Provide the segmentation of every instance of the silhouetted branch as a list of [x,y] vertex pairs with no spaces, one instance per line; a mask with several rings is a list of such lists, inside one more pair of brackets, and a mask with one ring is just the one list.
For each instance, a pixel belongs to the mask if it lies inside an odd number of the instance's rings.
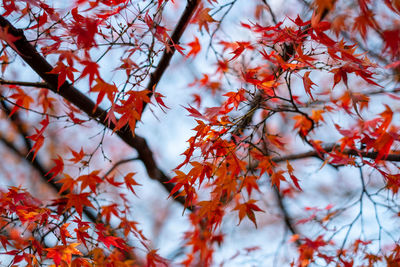
[[123,159],[115,163],[104,175],[104,177],[107,176],[120,165],[131,162],[131,161],[140,160],[137,157],[133,158]]
[[[302,153],[288,155],[280,157],[276,157],[272,158],[272,161],[276,162],[280,162],[288,160],[295,160],[308,158],[313,157],[320,158],[320,155],[325,153],[322,152],[318,153],[319,152],[312,150],[314,151],[310,151]],[[340,151],[341,154],[355,156],[362,156],[363,158],[376,159],[378,155],[378,152],[367,152],[359,151],[351,149],[345,149],[342,151]],[[396,162],[400,162],[400,151],[393,151],[394,153],[389,154],[381,160]],[[335,144],[333,145],[323,146],[323,149],[328,153],[333,151],[334,149],[338,147],[339,146]]]

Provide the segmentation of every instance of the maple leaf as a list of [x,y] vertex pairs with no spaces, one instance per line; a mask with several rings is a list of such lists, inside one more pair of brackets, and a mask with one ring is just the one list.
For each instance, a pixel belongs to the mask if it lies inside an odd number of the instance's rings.
[[205,119],[205,115],[204,117],[198,110],[193,107],[189,105],[189,108],[184,107],[186,110],[190,112],[190,116],[200,118]]
[[378,151],[378,154],[375,160],[376,161],[378,161],[386,158],[390,151],[390,149],[393,143],[397,139],[397,134],[395,134],[396,132],[392,126],[390,133],[384,132],[383,132],[375,142],[374,148]]
[[[170,41],[173,43],[173,42],[171,38],[168,33],[169,29],[160,25],[153,20],[147,12],[145,16],[145,21],[150,30],[153,32],[155,38],[160,41],[160,42],[165,44],[167,51],[171,52],[169,43],[167,42]],[[181,48],[173,44],[175,48],[179,51]]]
[[73,191],[74,187],[77,183],[77,181],[67,174],[66,175],[65,173],[63,178],[55,182],[57,183],[61,183],[62,185],[62,186],[58,193],[61,194],[66,191],[69,190],[69,191]]
[[193,17],[192,22],[192,23],[196,23],[199,25],[199,29],[201,33],[203,27],[205,28],[207,32],[209,32],[209,28],[208,23],[211,23],[216,22],[209,14],[209,13],[211,9],[209,8],[203,8],[201,5],[197,10]]
[[72,255],[82,255],[82,254],[76,247],[81,244],[79,243],[72,243],[68,245],[59,246],[55,246],[51,248],[44,248],[47,252],[47,257],[53,259],[53,260],[56,265],[60,265],[61,261],[65,261],[67,264],[71,264]]
[[315,122],[318,123],[320,121],[324,121],[324,119],[322,115],[325,111],[323,110],[314,110],[313,108],[312,113],[313,114],[309,117]]
[[85,154],[82,147],[81,148],[79,152],[77,152],[70,148],[70,150],[73,156],[74,157],[67,160],[70,161],[76,164],[77,163],[79,162],[84,158]]
[[[128,124],[131,131],[134,136],[135,130],[136,122],[141,119],[141,115],[143,108],[144,103],[149,103],[150,101],[149,95],[150,91],[149,90],[135,91],[132,90],[127,93],[129,96],[127,100],[120,100],[121,105],[115,105],[114,111],[118,113],[123,115],[121,117],[117,122],[115,128],[112,130],[115,132],[117,131],[127,124]],[[109,111],[108,116],[109,120],[113,121],[113,116]]]
[[87,241],[85,240],[90,238],[90,236],[88,233],[88,229],[91,227],[87,225],[80,227],[73,230],[75,231],[77,240],[83,243],[86,248],[87,248],[86,242]]
[[89,85],[91,86],[92,83],[95,78],[96,77],[100,77],[100,74],[98,70],[99,69],[99,65],[95,62],[93,62],[88,60],[84,60],[80,62],[80,63],[85,66],[81,73],[81,75],[80,77],[82,78],[88,75],[89,77]]
[[253,49],[249,42],[236,42],[236,47],[233,52],[230,53],[235,55],[228,61],[231,61],[235,59],[241,55],[245,50],[246,49]]
[[0,235],[0,242],[5,250],[7,247],[10,243],[10,242],[8,238],[9,237],[3,236],[5,235]]
[[385,111],[379,114],[383,119],[383,123],[381,124],[380,129],[385,130],[388,128],[391,123],[393,116],[393,112],[391,108],[387,105],[385,103]]
[[54,103],[52,102],[56,102],[56,99],[48,96],[50,91],[45,89],[40,89],[38,96],[39,102],[41,104],[43,109],[43,113],[45,113],[49,110],[48,109],[54,110]]
[[231,104],[231,102],[237,111],[237,109],[240,103],[241,103],[246,100],[245,96],[244,95],[246,92],[247,91],[242,88],[237,92],[229,92],[223,95],[225,96],[229,97],[228,98],[225,103],[227,105]]
[[195,40],[187,44],[189,47],[190,45],[191,50],[189,52],[186,56],[188,59],[190,56],[194,57],[200,52],[201,48],[201,46],[198,38],[196,37],[195,36]]
[[385,4],[394,12],[399,13],[400,11],[400,1],[398,0],[384,0]]
[[296,122],[295,121],[294,129],[299,128],[299,134],[302,136],[306,136],[310,130],[312,126],[312,122],[306,117],[300,114],[292,117]]
[[46,117],[46,118],[39,123],[42,125],[42,128],[39,130],[35,128],[36,134],[29,136],[25,137],[35,142],[28,154],[34,151],[34,155],[33,156],[32,161],[35,159],[38,152],[44,143],[44,139],[43,135],[44,131],[47,127],[49,124],[49,120],[47,116]]
[[102,79],[98,78],[97,77],[96,82],[97,84],[90,89],[91,92],[97,92],[99,93],[97,99],[96,104],[93,111],[95,111],[100,103],[101,103],[105,95],[107,94],[107,97],[110,102],[113,102],[115,95],[118,91],[118,89],[115,84],[109,84],[103,81]]
[[98,241],[103,244],[108,248],[109,248],[109,250],[111,245],[115,247],[123,249],[124,247],[124,243],[125,243],[121,238],[114,236],[105,236],[102,232],[98,231],[96,232],[98,235]]
[[89,49],[93,47],[97,47],[97,44],[95,40],[95,36],[98,32],[99,20],[94,18],[87,18],[79,15],[78,8],[76,7],[71,10],[71,13],[75,21],[71,24],[70,30],[71,36],[76,37],[77,39],[77,47],[85,49]]
[[398,57],[396,56],[400,55],[400,36],[399,38],[400,33],[400,29],[396,29],[392,30],[387,30],[382,32],[383,39],[385,43],[385,47],[383,48],[383,52],[387,51],[385,50],[390,50],[392,57],[393,58]]
[[259,192],[261,192],[260,191],[259,187],[257,183],[258,177],[254,176],[247,176],[243,178],[242,186],[240,187],[245,187],[248,194],[250,196],[253,190],[253,189]]
[[293,173],[294,170],[292,166],[289,162],[290,161],[286,161],[287,165],[287,169],[290,176],[293,182],[297,189],[299,189],[301,192],[302,190],[298,182],[297,176],[296,178]]
[[82,191],[87,187],[89,187],[92,192],[95,193],[96,191],[96,187],[104,181],[97,175],[101,172],[98,170],[96,170],[86,175],[82,175],[77,178],[78,179],[76,180],[81,182],[81,191]]
[[337,15],[333,20],[331,26],[332,31],[335,33],[336,37],[338,37],[341,32],[346,30],[346,27],[348,24],[346,20],[347,19],[347,15]]
[[304,74],[303,78],[303,82],[306,93],[310,96],[313,101],[314,101],[314,99],[311,93],[312,86],[316,84],[313,82],[312,81],[309,77],[309,76],[311,72],[309,71],[308,71]]
[[30,27],[27,29],[32,29],[37,28],[39,29],[41,27],[47,22],[48,18],[46,12],[43,12],[43,14],[39,16],[36,20],[37,20],[37,24]]
[[78,214],[82,217],[83,207],[85,206],[95,208],[91,202],[88,198],[90,195],[90,193],[84,193],[78,194],[70,193],[65,196],[68,200],[66,205],[66,209],[71,209],[69,208],[75,207],[76,210]]
[[106,206],[102,206],[101,209],[101,216],[104,216],[106,220],[107,223],[109,223],[111,218],[111,215],[114,214],[118,219],[119,217],[118,205],[114,203],[115,204],[113,204]]
[[135,190],[134,192],[133,186],[135,186],[139,185],[139,186],[142,184],[137,183],[132,177],[137,173],[131,172],[126,175],[125,174],[124,180],[127,187],[132,193],[136,195]]
[[53,160],[56,165],[45,174],[46,176],[51,173],[53,174],[48,181],[50,181],[59,174],[63,172],[64,167],[64,163],[62,158],[58,155],[57,154],[57,159],[53,159]]
[[326,13],[333,9],[336,2],[336,0],[314,0],[312,4],[313,9],[314,7],[314,12],[312,16],[311,23],[312,27],[318,27],[319,22],[320,22],[322,17],[326,15]]
[[55,67],[49,72],[47,73],[52,74],[58,74],[57,78],[58,80],[57,90],[59,90],[61,86],[65,83],[67,77],[72,82],[74,82],[74,72],[78,72],[77,71],[75,68],[66,66],[63,62],[59,61]]
[[147,267],[167,266],[168,266],[168,260],[164,258],[163,258],[157,254],[157,250],[151,250],[146,254]]
[[72,238],[72,237],[67,228],[70,224],[71,223],[67,223],[63,224],[60,228],[60,236],[62,241],[64,245],[67,245],[66,238],[69,237],[67,238]]
[[356,29],[360,34],[363,39],[366,40],[367,35],[368,31],[368,26],[371,27],[375,27],[376,23],[374,20],[374,16],[375,14],[370,10],[368,10],[364,12],[363,11],[361,15],[357,16],[354,20],[353,26],[353,30]]
[[182,188],[186,183],[187,179],[187,175],[183,172],[177,169],[173,171],[176,173],[176,176],[175,176],[168,181],[167,183],[175,183],[175,185],[173,189],[171,191],[169,196],[167,197],[171,197],[172,196]]
[[123,182],[118,182],[116,181],[114,176],[108,177],[110,176],[106,176],[105,179],[109,184],[114,186],[117,187],[121,187],[119,186],[123,185]]
[[236,210],[239,212],[239,225],[242,220],[243,220],[244,216],[247,216],[254,224],[256,228],[257,226],[256,220],[255,216],[254,211],[263,212],[262,208],[261,210],[256,204],[253,204],[257,202],[255,201],[257,200],[251,199],[246,202],[241,204],[237,203],[236,207],[233,209]]
[[276,186],[279,191],[280,187],[280,181],[286,181],[286,179],[282,174],[285,172],[282,170],[278,170],[280,171],[275,172],[274,171],[270,177],[271,181],[271,186]]
[[163,111],[165,111],[161,108],[163,107],[167,109],[169,109],[165,104],[162,98],[166,97],[160,93],[156,92],[154,94],[154,97],[157,103]]
[[16,101],[15,105],[14,106],[9,115],[10,117],[21,107],[27,110],[29,110],[30,104],[34,102],[33,98],[25,93],[23,90],[17,87],[16,86],[17,93],[15,93],[8,97],[15,99]]
[[139,68],[139,66],[129,58],[125,58],[127,59],[122,59],[120,60],[124,63],[117,68],[120,69],[125,70],[127,76],[129,77],[131,73],[131,71]]

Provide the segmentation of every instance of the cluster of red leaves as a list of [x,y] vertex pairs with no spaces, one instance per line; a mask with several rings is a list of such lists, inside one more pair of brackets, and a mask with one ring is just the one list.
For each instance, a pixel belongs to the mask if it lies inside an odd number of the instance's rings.
[[[105,182],[98,175],[98,170],[87,175],[83,175],[75,179],[65,174],[65,178],[56,182],[64,184],[59,193],[64,195],[50,204],[45,205],[36,198],[32,197],[28,192],[20,188],[11,187],[0,195],[1,230],[0,234],[2,247],[6,250],[6,254],[14,256],[13,265],[23,260],[29,266],[36,266],[46,262],[46,259],[51,259],[58,266],[91,266],[91,264],[103,265],[108,263],[117,264],[140,264],[133,258],[125,257],[132,252],[125,240],[131,233],[145,242],[146,239],[136,227],[136,222],[128,220],[125,213],[119,211],[118,205],[105,205],[100,207],[101,212],[100,216],[105,218],[106,225],[101,223],[85,222],[82,217],[83,209],[94,208],[91,195],[95,192],[98,185]],[[51,234],[60,240],[62,244],[51,247],[46,247],[46,242],[38,240],[44,230],[46,235]],[[118,236],[115,228],[111,228],[109,224],[111,216],[120,220],[118,230],[122,232],[122,237]],[[133,190],[132,186],[139,185],[132,177],[132,173],[124,177],[124,183]],[[75,210],[79,214],[69,223],[64,223],[65,217],[72,216]],[[89,255],[90,259],[76,256],[83,256],[82,249]],[[123,183],[114,182],[108,185],[120,187]],[[97,246],[96,243],[103,244],[104,248]],[[88,188],[91,193],[83,191]],[[11,246],[14,250],[8,250]],[[52,172],[58,171],[53,168]]]
[[[397,127],[391,125],[393,113],[389,106],[375,118],[367,121],[362,119],[357,122],[358,126],[349,130],[343,130],[336,124],[336,128],[343,137],[338,142],[339,149],[334,148],[327,151],[320,145],[321,141],[311,138],[312,133],[319,127],[325,124],[324,113],[343,111],[351,115],[356,114],[361,118],[360,112],[368,108],[369,97],[361,93],[352,93],[349,89],[349,76],[354,75],[361,78],[366,85],[380,87],[373,77],[375,67],[364,54],[356,54],[356,45],[349,45],[342,40],[335,40],[330,33],[334,25],[327,20],[321,21],[322,13],[333,10],[335,1],[314,1],[315,13],[310,21],[304,21],[299,17],[293,20],[293,26],[283,26],[283,22],[272,26],[243,23],[241,25],[260,38],[255,44],[246,41],[230,42],[222,41],[223,51],[231,51],[232,57],[218,62],[231,65],[241,57],[245,61],[247,53],[254,57],[254,50],[262,59],[257,67],[241,70],[241,81],[253,90],[243,88],[225,93],[225,99],[220,106],[205,109],[201,111],[191,106],[187,108],[191,116],[196,118],[197,126],[193,128],[194,134],[188,141],[189,147],[184,153],[184,161],[175,170],[176,175],[169,181],[176,184],[170,195],[186,197],[186,206],[194,209],[194,214],[203,220],[193,220],[195,230],[187,235],[188,245],[192,245],[193,250],[184,263],[190,266],[196,253],[200,253],[200,258],[205,262],[209,262],[213,251],[213,243],[220,243],[222,237],[219,227],[229,207],[238,212],[239,224],[245,216],[257,226],[255,212],[262,211],[253,192],[259,192],[258,184],[264,180],[266,173],[272,186],[280,190],[282,182],[289,183],[288,177],[296,189],[301,190],[299,181],[294,174],[292,166],[287,162],[287,169],[280,169],[269,152],[278,149],[284,149],[282,143],[275,142],[268,133],[263,135],[249,126],[252,120],[246,122],[246,117],[252,117],[255,109],[261,107],[266,110],[266,118],[274,112],[290,112],[295,114],[292,118],[295,122],[293,127],[302,139],[311,144],[320,157],[333,166],[342,165],[353,166],[357,156],[361,158],[362,163],[375,168],[385,177],[387,188],[396,194],[399,188],[398,175],[386,173],[384,162],[396,142],[400,141]],[[295,74],[302,78],[305,93],[311,102],[316,100],[313,91],[317,86],[310,77],[312,73],[321,72],[320,60],[328,62],[329,72],[333,74],[331,90],[340,84],[346,89],[340,98],[332,100],[333,105],[328,104],[322,109],[313,109],[308,113],[298,109],[305,104],[300,98],[292,93],[288,98],[279,86],[283,81],[284,74]],[[328,245],[321,236],[314,241],[307,239],[301,240],[299,266],[307,266],[313,259],[315,253],[329,263],[334,260],[333,256],[321,253],[320,248]],[[368,28],[379,29],[369,16],[369,1],[360,1],[361,15],[355,20],[366,19],[362,28],[356,28],[364,39]],[[386,44],[382,51],[389,50],[393,57],[397,57],[399,41],[394,33],[382,37]],[[211,75],[206,74],[196,84],[210,88]],[[190,56],[195,56],[200,49],[198,42],[192,42]],[[238,108],[250,106],[248,113],[239,117],[235,113]],[[217,75],[224,72],[218,63]],[[259,146],[268,139],[268,148]],[[190,167],[186,174],[183,170],[188,163]],[[200,189],[210,192],[207,198]],[[293,106],[289,109],[283,103],[288,103]],[[282,47],[281,51],[269,48]],[[196,99],[197,104],[201,104],[201,99]],[[215,88],[222,89],[219,83]],[[370,155],[376,155],[372,161]],[[345,264],[339,255],[335,255]],[[198,161],[199,154],[202,160]],[[386,1],[389,6],[393,5]]]
[[[353,18],[341,16],[331,22],[325,19],[326,14],[335,10],[336,0],[316,0],[312,2],[313,14],[310,20],[305,21],[299,16],[288,23],[280,22],[273,26],[249,22],[240,23],[256,40],[218,41],[223,54],[217,59],[215,74],[204,74],[192,84],[209,89],[213,95],[222,93],[223,101],[219,106],[201,109],[201,96],[194,94],[198,108],[189,105],[186,109],[196,120],[194,134],[188,141],[188,148],[183,154],[185,160],[174,169],[175,174],[169,182],[174,185],[169,195],[175,198],[184,196],[186,209],[191,209],[190,218],[193,228],[185,234],[186,244],[192,248],[182,263],[188,267],[199,261],[206,266],[211,264],[215,247],[223,242],[224,236],[221,227],[225,216],[231,212],[237,213],[238,225],[247,217],[257,228],[256,214],[266,209],[257,202],[262,193],[258,184],[267,182],[280,194],[287,196],[302,191],[301,184],[289,160],[282,166],[276,152],[289,152],[283,134],[276,134],[262,124],[278,112],[284,121],[291,115],[293,129],[304,142],[312,146],[318,157],[333,166],[356,166],[356,160],[375,169],[384,177],[387,189],[396,195],[400,187],[400,177],[384,164],[400,137],[398,128],[392,124],[394,111],[388,106],[374,118],[367,120],[362,119],[361,113],[368,108],[370,99],[366,94],[352,92],[350,77],[356,76],[366,86],[379,86],[373,75],[375,67],[364,54],[357,54],[357,47],[333,36],[332,32],[338,37],[346,28],[343,21],[353,19],[355,26],[350,30],[366,40],[370,31],[374,31],[382,38],[383,49],[394,61],[388,68],[399,69],[400,34],[397,28],[383,28],[374,17],[369,0],[358,0],[359,10]],[[122,0],[92,1],[78,0],[65,18],[53,8],[39,0],[20,2],[3,0],[3,18],[17,12],[19,21],[29,21],[26,31],[33,36],[38,31],[37,41],[44,56],[57,58],[53,69],[45,74],[57,75],[57,92],[84,79],[88,81],[89,94],[98,94],[92,114],[108,101],[109,106],[104,117],[115,133],[127,127],[134,136],[136,125],[152,95],[161,108],[167,108],[160,93],[150,91],[156,88],[142,89],[160,47],[170,54],[173,49],[183,53],[183,48],[173,42],[168,29],[158,16],[168,1],[159,0],[152,7],[140,11],[133,20],[119,14],[130,14],[129,1]],[[120,193],[119,198],[123,204],[96,202],[96,197],[107,192],[103,188],[124,189],[134,194],[137,185],[134,171],[117,178],[103,175],[101,170],[86,170],[89,160],[82,147],[79,152],[71,150],[72,158],[65,160],[62,155],[53,160],[55,165],[45,174],[58,190],[59,196],[49,204],[45,205],[22,189],[13,187],[0,194],[0,241],[7,255],[13,255],[13,265],[24,260],[30,267],[42,264],[48,259],[61,266],[122,265],[141,264],[133,257],[132,248],[126,240],[132,236],[147,249],[146,259],[149,267],[166,263],[154,250],[147,246],[146,239],[129,216],[126,194]],[[33,104],[42,107],[44,116],[35,134],[26,137],[34,142],[29,153],[33,153],[32,162],[45,142],[45,133],[51,121],[46,112],[55,110],[55,99],[48,96],[42,88],[36,100],[19,86],[9,86],[11,93],[7,98],[14,105],[8,116],[13,116],[21,109],[30,110]],[[351,266],[350,252],[342,249],[334,255],[322,251],[333,244],[321,235],[314,239],[296,236],[292,240],[299,242],[297,266],[305,266],[319,259]],[[98,40],[104,40],[109,46],[105,54],[121,44],[124,53],[116,70],[121,70],[127,82],[122,88],[105,79],[95,52],[103,44]],[[317,129],[327,125],[325,117],[334,112],[341,112],[361,118],[349,130],[335,123],[335,128],[342,137],[329,149],[313,136]],[[342,94],[323,107],[307,109],[307,103],[317,102],[317,98],[324,94],[315,79],[314,73],[324,73],[332,76],[330,90],[344,89]],[[208,33],[218,21],[213,18],[210,6],[200,3],[190,22]],[[245,86],[225,92],[220,78],[230,71],[236,71],[236,78]],[[0,27],[0,39],[18,53],[15,43],[21,38],[9,33],[7,27]],[[196,35],[187,45],[190,49],[185,58],[196,58],[202,49],[200,41]],[[66,161],[86,171],[74,176],[64,172]],[[291,91],[291,76],[296,76],[304,88],[300,94]],[[85,122],[75,117],[78,112],[69,102],[67,116],[77,125]],[[388,264],[398,261],[400,249],[397,245],[385,259]],[[384,4],[395,14],[399,14],[399,1],[383,0]],[[97,211],[97,220],[90,222],[84,220],[87,210]],[[353,245],[353,253],[357,253],[360,247],[369,245],[369,241],[356,240]],[[366,254],[364,259],[373,264],[383,259],[377,255]],[[58,242],[53,247],[46,247],[46,236],[51,234]],[[319,210],[315,209],[311,216],[297,223],[307,223],[315,219]],[[321,221],[328,221],[336,213],[330,211]],[[253,60],[251,67],[244,67],[239,63]],[[116,30],[120,18],[127,25]],[[8,62],[8,55],[4,52],[1,59]],[[116,227],[111,227],[111,221],[118,222]],[[289,92],[282,90],[283,85],[287,85]],[[237,115],[241,110],[247,110],[245,114]],[[151,38],[151,45],[143,42]]]

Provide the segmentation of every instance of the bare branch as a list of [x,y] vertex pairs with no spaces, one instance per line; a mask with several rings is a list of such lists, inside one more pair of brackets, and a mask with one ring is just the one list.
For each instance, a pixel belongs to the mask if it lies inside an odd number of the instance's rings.
[[[295,160],[308,158],[313,157],[319,158],[320,160],[320,154],[323,154],[318,152],[313,150],[314,151],[310,151],[302,153],[283,156],[281,157],[276,157],[272,158],[272,161],[276,162],[280,162],[288,160]],[[342,154],[354,156],[362,156],[363,158],[376,159],[378,155],[378,152],[364,152],[351,149],[343,149],[345,150],[339,152]],[[383,160],[388,161],[396,162],[400,162],[400,151],[393,151],[393,153],[387,155]],[[327,153],[331,152],[336,148],[339,146],[335,144],[331,145],[325,146],[323,148],[326,152]]]
[[107,176],[120,165],[131,162],[132,161],[138,160],[140,159],[136,157],[134,158],[123,159],[117,162],[105,173],[103,177],[106,177]]

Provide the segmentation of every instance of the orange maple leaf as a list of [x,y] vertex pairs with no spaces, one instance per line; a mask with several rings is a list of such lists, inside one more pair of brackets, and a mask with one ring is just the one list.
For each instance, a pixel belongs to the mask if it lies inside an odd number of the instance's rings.
[[39,130],[35,128],[36,134],[30,135],[32,136],[27,136],[26,138],[30,139],[35,142],[28,154],[34,151],[34,155],[32,159],[32,161],[34,160],[38,152],[44,143],[44,139],[43,134],[45,130],[49,124],[49,120],[47,116],[46,117],[46,118],[39,123],[42,125],[42,128]]
[[59,194],[61,194],[65,191],[70,190],[68,191],[72,191],[77,182],[76,180],[75,180],[70,176],[68,174],[64,174],[65,176],[65,177],[55,182],[57,183],[61,183],[63,184],[60,190],[59,189]]
[[102,206],[101,209],[101,216],[104,216],[106,220],[107,223],[109,223],[112,215],[115,215],[118,219],[120,216],[119,217],[118,205],[114,203],[115,204],[113,204],[106,206]]
[[201,50],[201,46],[198,38],[196,37],[195,36],[195,40],[187,44],[189,47],[190,45],[191,50],[189,52],[186,56],[188,59],[191,56],[195,57],[200,51]]
[[133,186],[138,186],[136,185],[140,186],[142,184],[137,183],[135,179],[133,179],[133,176],[137,173],[131,172],[127,174],[124,178],[125,183],[127,187],[132,193],[136,195],[135,190],[134,192]]
[[287,165],[287,169],[290,176],[293,182],[297,189],[299,189],[301,192],[302,190],[298,182],[297,176],[296,178],[293,173],[294,169],[293,168],[289,162],[290,161],[286,161]]
[[284,171],[282,170],[278,170],[280,171],[275,172],[274,171],[270,177],[271,181],[271,185],[273,186],[275,185],[279,191],[280,187],[280,181],[286,181],[286,179],[283,175]]
[[216,22],[209,14],[209,13],[211,9],[209,8],[205,8],[199,7],[198,10],[194,16],[193,15],[192,23],[196,23],[199,25],[199,29],[201,32],[203,27],[205,28],[207,32],[209,32],[209,28],[208,23]]
[[69,199],[68,200],[66,205],[66,209],[71,209],[69,208],[75,207],[76,210],[78,214],[82,217],[83,207],[86,206],[90,207],[95,208],[91,202],[92,201],[89,201],[88,197],[90,194],[91,193],[86,193],[76,194],[70,193],[65,196]]
[[295,121],[294,129],[299,128],[299,134],[302,136],[306,136],[310,130],[312,126],[312,122],[306,117],[300,114],[292,117],[296,122]]
[[75,151],[70,148],[70,150],[73,156],[74,157],[67,160],[70,161],[74,163],[77,163],[81,161],[85,155],[85,154],[82,147],[81,148],[79,152],[77,152]]
[[91,191],[95,193],[97,185],[103,182],[103,180],[97,175],[101,172],[98,170],[96,170],[86,175],[82,175],[76,179],[81,182],[81,191],[82,191],[87,187],[89,187]]
[[81,244],[79,243],[72,243],[67,246],[66,245],[60,246],[55,246],[51,248],[46,248],[47,253],[47,257],[53,259],[53,260],[56,265],[60,265],[61,261],[64,261],[69,264],[71,263],[72,255],[82,255],[82,254],[76,247]]
[[111,102],[113,102],[115,95],[118,91],[118,89],[115,84],[109,84],[103,81],[102,79],[98,78],[97,77],[96,82],[97,84],[90,89],[91,92],[97,92],[99,93],[97,99],[96,104],[94,108],[94,110],[96,110],[98,106],[102,101],[105,95],[107,95],[108,100]]
[[244,216],[247,216],[254,224],[256,228],[257,226],[256,220],[255,216],[254,211],[263,212],[262,208],[261,210],[256,204],[253,204],[257,201],[253,199],[251,199],[246,202],[241,204],[238,203],[234,209],[234,210],[238,210],[239,214],[239,225],[242,220],[243,220]]
[[323,110],[314,110],[313,108],[312,113],[312,115],[310,116],[313,121],[317,123],[317,122],[322,121],[324,121],[324,119],[322,115],[325,111]]
[[17,91],[18,92],[13,94],[9,97],[16,100],[16,102],[9,116],[11,116],[21,107],[27,110],[29,109],[31,103],[34,103],[34,101],[32,97],[28,95],[21,89],[17,87],[18,88],[15,88]]
[[310,96],[313,101],[314,101],[314,99],[311,93],[312,86],[316,84],[313,82],[312,81],[309,77],[309,76],[311,72],[309,71],[308,71],[304,74],[303,79],[303,83],[306,93]]
[[60,236],[63,243],[65,245],[67,244],[66,241],[67,236],[68,238],[72,238],[72,237],[67,228],[70,224],[71,223],[67,223],[63,224],[60,228]]
[[49,180],[50,181],[59,174],[63,172],[64,167],[64,163],[62,158],[58,155],[57,154],[57,159],[53,159],[53,160],[56,165],[45,174],[46,176],[50,173],[52,173],[53,174]]

